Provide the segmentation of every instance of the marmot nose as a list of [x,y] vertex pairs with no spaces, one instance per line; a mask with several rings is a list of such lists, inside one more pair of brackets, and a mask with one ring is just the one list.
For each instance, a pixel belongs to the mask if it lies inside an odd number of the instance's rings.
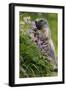
[[40,23],[37,21],[35,21],[36,26],[38,30],[41,30],[42,26],[41,23]]

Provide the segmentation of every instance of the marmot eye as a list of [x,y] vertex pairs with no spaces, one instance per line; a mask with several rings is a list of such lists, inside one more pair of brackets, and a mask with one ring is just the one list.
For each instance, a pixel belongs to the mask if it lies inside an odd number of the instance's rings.
[[41,20],[38,22],[43,22],[45,20]]

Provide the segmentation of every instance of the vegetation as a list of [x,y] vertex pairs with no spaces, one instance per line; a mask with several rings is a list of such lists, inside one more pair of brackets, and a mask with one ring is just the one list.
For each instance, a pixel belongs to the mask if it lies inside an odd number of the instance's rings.
[[57,14],[53,13],[55,14],[45,13],[46,14],[40,13],[30,13],[20,12],[19,17],[20,15],[19,19],[20,18],[19,22],[20,28],[20,33],[19,31],[20,35],[19,34],[20,41],[20,45],[19,43],[20,51],[19,50],[20,54],[19,57],[20,55],[20,71],[19,76],[20,78],[29,77],[38,77],[49,76],[53,76],[52,72],[53,74],[53,65],[51,65],[51,64],[47,58],[46,56],[43,56],[40,50],[36,45],[34,42],[33,43],[31,39],[26,33],[26,31],[29,30],[30,25],[26,25],[23,20],[24,17],[27,16],[29,17],[30,16],[32,20],[34,20],[38,18],[43,18],[43,17],[47,19],[49,24],[50,29],[51,27],[52,38],[54,42],[56,51],[56,55],[57,53]]

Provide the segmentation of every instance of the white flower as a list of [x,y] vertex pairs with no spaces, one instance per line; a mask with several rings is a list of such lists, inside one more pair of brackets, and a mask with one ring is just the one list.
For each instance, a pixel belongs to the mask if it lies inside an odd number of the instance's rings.
[[31,24],[31,20],[30,16],[28,17],[24,17],[23,19],[25,23],[30,24]]

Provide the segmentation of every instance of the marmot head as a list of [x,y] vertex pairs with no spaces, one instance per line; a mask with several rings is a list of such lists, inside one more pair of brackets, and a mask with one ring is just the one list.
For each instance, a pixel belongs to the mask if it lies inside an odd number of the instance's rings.
[[48,23],[46,19],[42,18],[43,19],[40,19],[36,21],[35,22],[37,29],[40,30],[48,26]]

